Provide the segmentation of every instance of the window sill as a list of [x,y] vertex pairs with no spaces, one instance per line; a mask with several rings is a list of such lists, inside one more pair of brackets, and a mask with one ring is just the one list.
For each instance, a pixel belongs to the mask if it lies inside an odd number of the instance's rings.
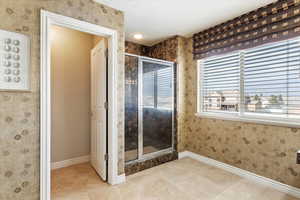
[[218,114],[206,113],[196,113],[195,115],[198,117],[202,118],[217,119],[222,120],[235,121],[242,122],[259,124],[268,125],[279,126],[283,127],[296,128],[300,128],[300,121],[287,121],[286,119],[270,118],[272,119],[261,118],[261,116],[257,115],[245,116],[241,116],[237,114],[226,114],[222,113]]

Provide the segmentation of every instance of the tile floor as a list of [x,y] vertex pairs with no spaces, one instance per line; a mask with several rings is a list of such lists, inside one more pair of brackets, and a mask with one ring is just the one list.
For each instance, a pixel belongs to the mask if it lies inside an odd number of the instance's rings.
[[259,184],[250,181],[220,169],[212,167],[189,158],[185,158],[180,160],[175,161],[137,173],[127,177],[127,182],[123,184],[115,186],[111,186],[101,181],[95,172],[88,163],[73,166],[52,171],[52,200],[297,200],[297,198],[292,197],[280,192]]

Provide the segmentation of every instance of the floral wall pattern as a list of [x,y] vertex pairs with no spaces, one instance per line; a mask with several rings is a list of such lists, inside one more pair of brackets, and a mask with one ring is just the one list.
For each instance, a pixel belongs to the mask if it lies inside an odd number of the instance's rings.
[[186,96],[185,97],[186,91],[187,71],[189,68],[187,61],[188,55],[187,47],[186,42],[187,44],[187,38],[182,37],[178,36],[177,40],[177,51],[176,55],[177,71],[177,121],[177,138],[178,144],[177,148],[178,152],[181,152],[186,150],[186,146],[187,146],[185,139],[186,132],[185,129],[186,104],[188,103]]
[[193,61],[192,46],[192,39],[188,39],[185,44],[186,54],[186,63],[184,71],[185,89],[184,93],[185,99],[184,117],[182,125],[183,130],[181,145],[185,149],[211,158],[255,173],[262,176],[266,177],[300,188],[300,166],[296,164],[296,153],[300,148],[300,129],[294,128],[249,123],[202,118],[195,115],[197,103],[197,81],[196,72],[197,68],[195,59]]
[[124,52],[124,18],[123,13],[90,0],[18,0],[14,1],[0,0],[0,17],[1,19],[0,28],[5,30],[19,32],[28,35],[31,40],[31,91],[26,93],[12,92],[0,92],[0,200],[39,200],[39,147],[40,138],[39,127],[40,95],[39,91],[40,85],[39,81],[40,75],[40,10],[44,9],[49,11],[93,23],[118,30],[119,43],[118,52],[119,75],[118,73],[118,91],[120,91],[118,98],[118,107],[119,119],[118,123],[119,133],[119,157],[118,168],[119,174],[124,173],[124,133],[123,126],[124,103],[123,96]]
[[180,37],[179,36],[175,36],[170,38],[156,44],[152,46],[147,46],[127,41],[125,43],[125,52],[127,53],[150,57],[153,58],[160,59],[173,62],[176,62],[178,49],[178,41]]

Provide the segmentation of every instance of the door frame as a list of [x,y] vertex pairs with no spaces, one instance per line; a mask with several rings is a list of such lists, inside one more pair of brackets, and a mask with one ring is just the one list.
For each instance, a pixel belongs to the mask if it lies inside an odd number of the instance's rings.
[[108,183],[114,185],[125,181],[125,174],[118,175],[118,129],[117,124],[118,120],[117,107],[117,88],[118,62],[117,58],[118,54],[117,52],[118,48],[118,34],[116,30],[93,24],[83,21],[50,12],[49,11],[41,10],[41,30],[40,34],[41,40],[41,47],[40,51],[41,59],[40,63],[41,67],[40,78],[40,200],[50,200],[51,186],[51,160],[50,156],[51,150],[51,72],[51,65],[50,60],[51,56],[50,45],[50,29],[51,25],[56,25],[104,37],[108,40],[108,86],[108,119],[107,117],[108,125],[107,129],[108,131],[108,167]]

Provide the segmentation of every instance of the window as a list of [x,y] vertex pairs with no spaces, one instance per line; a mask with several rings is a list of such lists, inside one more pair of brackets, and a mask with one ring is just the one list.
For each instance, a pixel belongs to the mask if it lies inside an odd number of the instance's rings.
[[207,60],[206,59],[203,63],[202,83],[203,105],[203,111],[208,112],[238,112],[239,108],[239,78],[240,74],[239,63],[239,53],[234,54]]
[[294,123],[298,124],[300,121],[300,39],[297,38],[266,45],[221,56],[205,59],[198,62],[199,75],[198,110],[199,114],[203,116],[221,117],[249,121],[263,121],[285,123]]

